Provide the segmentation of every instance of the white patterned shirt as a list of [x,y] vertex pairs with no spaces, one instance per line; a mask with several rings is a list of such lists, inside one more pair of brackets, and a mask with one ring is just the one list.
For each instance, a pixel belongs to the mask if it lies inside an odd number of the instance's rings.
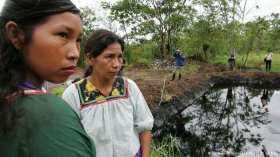
[[122,77],[117,77],[112,91],[110,95],[106,97],[100,92],[86,79],[84,79],[68,87],[63,94],[63,99],[66,100],[79,116],[86,131],[96,144],[96,157],[132,157],[139,151],[140,147],[139,133],[149,130],[152,130],[153,124],[153,117],[147,104],[140,90],[132,80]]

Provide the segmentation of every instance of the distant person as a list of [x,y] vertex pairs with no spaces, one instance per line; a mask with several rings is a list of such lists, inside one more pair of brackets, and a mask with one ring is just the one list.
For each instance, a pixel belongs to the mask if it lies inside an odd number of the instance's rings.
[[80,48],[80,41],[83,30],[80,10],[69,0],[6,0],[2,9],[0,16],[0,104],[0,157],[95,157],[95,147],[92,140],[85,131],[77,115],[69,105],[59,97],[45,92],[42,88],[45,81],[53,83],[61,83],[67,80],[68,77],[74,73],[76,64],[78,60]]
[[114,33],[107,30],[101,29],[93,32],[86,41],[85,50],[84,52],[91,67],[90,75],[77,83],[70,85],[64,92],[62,97],[75,110],[81,121],[86,131],[94,141],[96,146],[97,157],[142,157],[150,156],[151,132],[153,125],[153,117],[144,97],[135,82],[127,78],[116,76],[122,65],[122,59],[124,47],[124,41]]
[[229,67],[230,65],[230,70],[233,70],[235,65],[235,55],[233,54],[231,54],[228,59]]
[[175,59],[175,66],[173,71],[172,80],[172,82],[175,78],[177,70],[178,72],[179,70],[179,75],[178,80],[182,79],[181,78],[181,75],[183,68],[185,64],[185,59],[186,57],[182,51],[181,47],[180,49],[179,47],[178,50],[176,50],[173,54],[173,55]]
[[268,105],[268,90],[267,89],[263,89],[263,94],[261,98],[262,107],[264,107]]
[[124,75],[124,71],[123,73],[125,67],[127,66],[126,58],[125,60],[123,57],[122,61],[122,65],[117,75],[118,76],[123,76]]
[[266,68],[266,72],[270,72],[271,70],[272,59],[273,53],[269,52],[271,51],[269,49],[265,57]]

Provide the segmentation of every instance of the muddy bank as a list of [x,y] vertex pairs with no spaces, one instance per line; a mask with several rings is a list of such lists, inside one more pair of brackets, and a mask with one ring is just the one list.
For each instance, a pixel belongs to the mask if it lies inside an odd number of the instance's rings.
[[[185,90],[180,93],[179,95],[173,96],[171,100],[162,102],[158,105],[156,105],[151,108],[155,121],[154,126],[154,130],[161,126],[167,119],[181,111],[188,106],[192,104],[195,100],[203,95],[208,89],[212,87],[227,86],[254,86],[262,88],[280,88],[280,74],[276,73],[271,73],[249,72],[224,72],[220,73],[216,73],[208,74],[203,81],[192,81],[192,87],[186,86]],[[179,83],[183,86],[185,84]]]

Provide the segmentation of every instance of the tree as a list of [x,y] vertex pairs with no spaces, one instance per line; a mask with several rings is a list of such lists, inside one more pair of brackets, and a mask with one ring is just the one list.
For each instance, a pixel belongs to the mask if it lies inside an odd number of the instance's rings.
[[88,36],[93,30],[95,25],[94,24],[96,17],[93,9],[92,9],[88,7],[84,7],[86,8],[81,8],[81,15],[83,22],[83,35],[81,43],[81,48],[80,57],[77,64],[78,64],[79,67],[85,67],[86,63],[85,53],[84,52],[84,48],[86,41],[86,40]]
[[112,5],[107,4],[103,7],[111,9],[111,18],[114,20],[119,22],[122,28],[126,31],[130,28],[130,33],[126,32],[127,40],[131,40],[128,34],[134,39],[148,38],[146,36],[150,36],[154,39],[159,38],[159,50],[161,50],[161,57],[164,58],[167,54],[167,47],[170,47],[171,43],[171,37],[172,31],[177,32],[183,29],[188,19],[192,19],[188,15],[192,10],[190,6],[186,6],[186,0],[145,0],[141,1],[135,0],[122,0]]
[[[269,20],[270,26],[269,33],[271,40],[272,45],[271,46],[272,51],[275,51],[277,49],[277,45],[279,45],[280,39],[279,41],[280,37],[280,17],[279,13],[272,13],[270,17],[271,19]],[[279,47],[278,48],[279,50]]]

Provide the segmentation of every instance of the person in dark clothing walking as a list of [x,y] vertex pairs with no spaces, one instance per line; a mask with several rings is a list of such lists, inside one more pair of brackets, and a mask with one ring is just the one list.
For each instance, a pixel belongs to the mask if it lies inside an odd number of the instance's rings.
[[233,69],[235,65],[235,58],[234,54],[231,54],[228,59],[228,62],[230,66],[230,70],[234,70]]

